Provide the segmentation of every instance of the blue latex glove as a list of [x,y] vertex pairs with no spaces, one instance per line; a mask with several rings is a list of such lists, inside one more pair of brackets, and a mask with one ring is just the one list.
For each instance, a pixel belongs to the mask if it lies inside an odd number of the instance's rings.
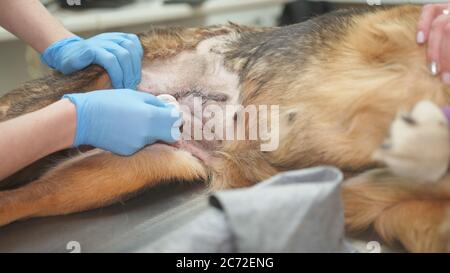
[[62,98],[67,98],[76,106],[77,118],[76,135],[74,141],[74,147],[85,144],[90,145],[121,155],[131,155],[146,145],[151,144],[159,140],[170,143],[179,140],[180,136],[181,116],[180,112],[175,107],[165,103],[154,96],[150,94],[127,89],[121,90],[105,90],[76,94],[67,94]]
[[113,88],[126,88],[135,89],[141,79],[141,66],[143,54],[143,50],[140,41],[136,35],[123,33],[104,33],[88,39],[83,39],[77,36],[66,38],[56,42],[48,47],[43,53],[41,57],[42,62],[64,74],[70,74],[80,70],[92,64],[100,65],[106,69],[111,79]]

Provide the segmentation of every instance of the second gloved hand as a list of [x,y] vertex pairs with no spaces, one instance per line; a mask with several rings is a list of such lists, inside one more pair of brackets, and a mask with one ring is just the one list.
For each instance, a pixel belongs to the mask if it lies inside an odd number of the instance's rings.
[[113,88],[126,88],[135,89],[141,79],[141,66],[143,54],[143,50],[139,39],[135,34],[119,33],[104,33],[87,39],[83,39],[77,36],[69,37],[56,42],[48,47],[42,54],[41,58],[42,62],[64,74],[70,74],[93,64],[99,65],[106,69],[111,79]]
[[159,140],[170,143],[175,142],[179,139],[181,134],[178,127],[181,125],[181,114],[176,108],[163,102],[154,96],[150,94],[127,89],[121,90],[105,90],[86,93],[74,94],[65,95],[63,98],[67,98],[76,106],[77,118],[77,122],[76,135],[74,141],[74,146],[84,145],[82,144],[91,145],[121,155],[131,155],[146,145],[151,144]]

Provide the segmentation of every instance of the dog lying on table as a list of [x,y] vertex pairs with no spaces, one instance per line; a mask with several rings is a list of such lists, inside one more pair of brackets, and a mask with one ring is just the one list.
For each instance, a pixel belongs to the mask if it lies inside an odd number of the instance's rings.
[[[408,251],[447,251],[450,198],[450,176],[446,175],[449,145],[447,122],[439,107],[450,104],[450,90],[428,72],[425,57],[425,48],[415,43],[415,30],[421,7],[401,6],[385,9],[339,11],[321,16],[300,24],[277,28],[259,28],[233,25],[192,28],[156,28],[139,36],[145,51],[142,72],[142,82],[137,89],[158,95],[169,94],[175,97],[180,105],[192,106],[192,96],[201,97],[203,107],[214,105],[222,108],[226,105],[279,105],[279,148],[269,151],[261,151],[261,140],[187,140],[174,147],[160,143],[149,146],[130,157],[122,157],[96,149],[72,156],[47,170],[34,181],[22,186],[11,186],[8,181],[18,182],[29,175],[26,169],[3,182],[10,188],[0,192],[0,226],[25,218],[72,213],[107,205],[157,184],[175,180],[208,182],[212,190],[249,186],[283,171],[325,164],[337,166],[346,173],[347,180],[342,186],[347,232],[359,232],[372,226],[386,243],[400,242]],[[30,82],[0,98],[0,122],[41,108],[59,99],[67,92],[83,92],[110,87],[109,77],[101,68],[94,66],[70,76],[53,75]],[[232,126],[236,125],[237,112],[229,116]],[[384,141],[393,120],[390,137]],[[388,167],[384,167],[376,161],[384,161]],[[39,162],[33,166],[43,170]],[[184,117],[193,115],[185,110]],[[396,114],[402,109],[407,112]]]

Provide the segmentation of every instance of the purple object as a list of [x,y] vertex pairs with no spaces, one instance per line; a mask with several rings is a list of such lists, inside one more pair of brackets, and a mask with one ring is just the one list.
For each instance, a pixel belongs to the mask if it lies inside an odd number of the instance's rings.
[[450,107],[448,106],[444,107],[443,106],[442,110],[448,122],[448,125],[450,129]]

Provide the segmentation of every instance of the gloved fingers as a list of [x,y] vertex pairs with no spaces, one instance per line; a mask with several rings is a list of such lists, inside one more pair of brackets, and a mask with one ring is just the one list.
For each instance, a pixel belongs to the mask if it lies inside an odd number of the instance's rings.
[[181,140],[181,132],[179,127],[172,127],[171,130],[171,139],[174,141],[168,141],[168,143],[173,143],[177,142]]
[[140,83],[141,79],[142,54],[142,47],[140,43],[136,43],[130,40],[126,39],[122,40],[124,41],[119,42],[119,45],[126,49],[129,53],[131,58],[132,68],[133,73],[131,75],[133,79],[132,89],[133,88],[134,88]]
[[179,127],[183,125],[183,120],[182,115],[183,117],[183,112],[181,111],[180,106],[176,99],[176,98],[169,94],[160,94],[162,95],[158,95],[157,98],[165,102],[167,107],[171,107],[173,112],[172,116],[175,117],[179,116],[179,118],[175,124],[171,127]]
[[[182,126],[184,122],[183,121],[183,113],[181,112],[178,113],[179,118],[174,122],[172,126],[173,128],[176,127],[178,128]],[[173,115],[176,116],[176,114]],[[176,109],[175,111],[177,111]]]
[[135,90],[133,89],[117,89],[117,91],[123,92],[127,92],[127,95],[132,96],[139,99],[140,100],[144,103],[148,105],[154,106],[162,108],[168,107],[168,104],[167,104],[163,101],[157,97],[149,93]]
[[144,56],[144,51],[140,40],[138,36],[134,34],[125,34],[127,39],[132,42],[132,43],[134,46],[134,48],[138,54],[137,54],[139,58],[140,63],[142,62],[143,54]]
[[123,88],[123,72],[118,60],[115,55],[105,49],[101,48],[97,48],[99,49],[95,49],[95,58],[93,62],[94,64],[98,64],[106,69],[111,79],[112,84],[115,89]]
[[118,44],[111,41],[106,41],[104,45],[106,50],[114,55],[118,61],[123,73],[122,77],[123,81],[123,87],[126,88],[134,89],[136,88],[133,65],[131,55],[129,51]]
[[179,127],[183,125],[183,113],[184,112],[180,111],[180,108],[174,105],[170,104],[168,106],[171,112],[170,111],[170,115],[174,121],[172,121],[172,127]]
[[108,33],[104,33],[97,36],[103,40],[108,40],[120,44],[122,41],[127,40],[131,41],[135,46],[136,51],[138,52],[138,56],[142,59],[144,52],[141,42],[138,36],[134,34],[130,33],[112,32]]
[[[52,44],[46,49],[44,51],[41,56],[41,61],[45,64],[52,68],[57,70],[64,74],[69,74],[85,67],[92,62],[94,57],[92,52],[83,44],[83,39],[77,36],[72,37],[64,38]],[[77,55],[75,59],[74,56],[74,52],[82,52],[79,59]]]
[[173,143],[178,142],[181,138],[181,132],[179,127],[170,127],[161,132],[161,134],[158,138],[162,141],[168,143]]
[[181,138],[181,132],[180,127],[182,126],[183,122],[182,113],[176,107],[172,106],[170,108],[170,115],[171,119],[168,120],[169,124],[171,124],[170,133],[170,137],[167,137],[166,142],[171,143],[179,141]]
[[144,58],[143,57],[144,51],[140,40],[138,36],[134,34],[126,34],[126,37],[133,42],[134,45],[136,45],[140,59]]
[[142,99],[144,103],[145,103],[151,106],[154,106],[162,108],[167,107],[167,104],[163,101],[159,99],[155,96],[149,93],[138,91],[134,91],[135,95]]
[[[177,122],[181,117],[182,119],[182,113],[175,107],[174,106],[165,104],[165,107],[158,107],[157,109],[153,108],[155,112],[154,115],[154,119],[158,121],[162,126],[167,127],[172,127],[177,125],[180,126]],[[154,106],[149,106],[152,107],[156,107]]]
[[[54,68],[55,68],[63,74],[67,75],[85,68],[93,62],[95,58],[95,52],[90,49],[82,44],[75,45],[68,45],[72,47],[67,49],[64,55],[60,54],[56,59],[57,63]],[[74,54],[73,48],[74,46],[79,47]]]
[[150,106],[152,108],[153,114],[152,118],[150,122],[153,123],[157,123],[159,128],[157,138],[165,142],[171,143],[176,142],[180,139],[181,134],[179,126],[181,126],[180,120],[181,116],[180,112],[173,107],[159,108],[155,109],[154,107]]

